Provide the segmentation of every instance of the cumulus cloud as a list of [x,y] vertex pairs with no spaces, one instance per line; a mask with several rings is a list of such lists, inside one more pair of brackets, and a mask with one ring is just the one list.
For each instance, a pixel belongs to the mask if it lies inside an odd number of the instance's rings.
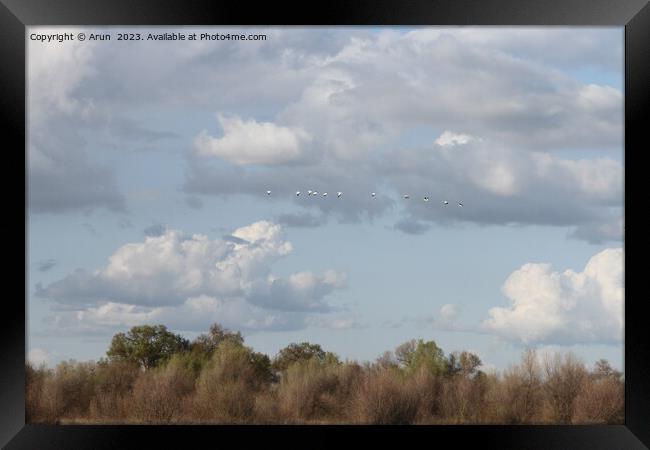
[[[428,195],[434,202],[401,202],[403,210],[410,222],[447,223],[458,221],[500,225],[527,224],[579,227],[572,235],[577,238],[603,242],[623,239],[619,220],[622,214],[623,170],[621,163],[607,158],[585,159],[569,159],[545,152],[521,152],[488,139],[482,139],[442,146],[435,143],[429,150],[404,151],[399,164],[384,168],[383,173],[398,192],[422,192]],[[455,206],[456,201],[463,201],[465,208],[438,207],[442,200],[448,200]]]
[[465,144],[475,139],[475,138],[469,135],[465,134],[460,134],[454,133],[450,131],[445,131],[433,142],[440,146],[453,146],[459,144]]
[[219,320],[240,328],[253,329],[299,328],[304,326],[307,313],[336,311],[325,299],[336,290],[346,288],[347,278],[345,273],[327,269],[322,275],[303,270],[279,278],[271,272],[273,264],[291,253],[294,246],[283,238],[280,226],[265,220],[234,230],[228,239],[211,239],[204,235],[196,234],[190,236],[178,230],[168,229],[156,236],[147,236],[143,242],[136,242],[123,245],[110,256],[108,265],[101,269],[93,271],[78,269],[65,277],[46,286],[36,285],[36,295],[50,300],[61,310],[77,311],[60,317],[58,326],[77,327],[90,323],[106,326],[166,321],[179,326],[194,327],[207,321]]
[[[427,28],[401,33],[392,30],[354,36],[330,54],[293,61],[305,77],[275,115],[274,122],[306,131],[312,139],[311,147],[320,157],[302,159],[298,167],[292,159],[275,158],[272,166],[249,168],[241,161],[231,161],[232,165],[210,164],[209,158],[197,159],[193,153],[188,156],[189,168],[184,189],[189,193],[216,195],[239,193],[255,195],[266,189],[288,192],[312,188],[362,193],[358,197],[348,196],[344,205],[320,202],[316,205],[293,199],[302,209],[319,209],[321,214],[345,221],[358,221],[379,216],[396,208],[390,197],[406,192],[425,194],[436,200],[465,201],[471,208],[441,210],[415,202],[396,207],[400,217],[394,228],[409,233],[423,233],[430,224],[466,221],[482,224],[529,224],[573,227],[576,238],[602,242],[621,239],[611,231],[609,209],[622,207],[623,171],[619,158],[622,147],[622,91],[617,87],[576,79],[571,71],[575,69],[569,58],[543,59],[542,47],[532,45],[529,54],[517,39],[530,43],[541,38],[540,30],[437,29]],[[607,44],[610,57],[595,56],[593,42],[606,42],[599,33],[589,29],[584,42],[576,43],[606,70],[616,71],[616,55],[621,56],[619,44]],[[366,195],[381,188],[387,195],[370,202]],[[579,160],[566,151],[589,152]]]
[[286,279],[278,278],[273,278],[255,283],[252,288],[250,299],[251,303],[271,309],[277,309],[293,311],[316,311],[325,312],[330,310],[330,306],[323,302],[324,297],[336,289],[346,287],[347,276],[343,273],[329,270],[320,277],[309,272],[300,272],[292,274]]
[[216,156],[239,165],[256,164],[271,165],[293,162],[302,158],[305,152],[304,148],[311,140],[311,136],[300,128],[280,126],[270,122],[258,122],[254,120],[244,120],[237,116],[229,117],[219,114],[218,120],[223,132],[223,136],[218,138],[212,137],[205,130],[198,135],[195,140],[196,149],[199,154],[205,156]]
[[129,327],[144,324],[156,324],[163,323],[174,328],[189,331],[198,331],[207,329],[215,321],[228,328],[249,331],[295,330],[304,328],[308,323],[306,314],[301,312],[286,311],[280,312],[267,310],[252,305],[243,298],[222,299],[205,295],[187,298],[182,304],[175,306],[148,307],[122,303],[108,302],[95,307],[90,307],[71,314],[55,316],[57,328],[64,331],[83,332],[111,331],[119,327]]
[[548,264],[528,263],[510,275],[503,286],[503,294],[511,300],[509,307],[496,307],[489,310],[489,318],[483,322],[482,328],[510,340],[525,344],[620,343],[623,338],[623,307],[624,295],[623,272],[623,248],[608,248],[592,257],[582,272],[567,270],[563,272],[556,271]]
[[[111,167],[93,160],[86,148],[86,141],[79,131],[81,124],[89,122],[96,111],[92,99],[77,95],[77,90],[84,79],[97,73],[94,62],[95,44],[75,41],[46,43],[29,41],[28,56],[28,147],[27,151],[29,187],[28,192],[28,202],[30,210],[37,213],[59,213],[73,211],[88,211],[99,207],[120,212],[125,210],[124,198],[118,188],[114,171]],[[54,32],[50,29],[39,28],[39,32]]]
[[500,145],[496,142],[488,141],[473,142],[469,140],[464,142],[456,141],[453,146],[436,144],[434,148],[433,158],[436,164],[443,164],[450,171],[456,182],[469,182],[484,193],[500,197],[529,196],[533,194],[527,190],[543,188],[546,193],[550,190],[563,190],[573,194],[574,198],[589,201],[595,204],[604,203],[615,205],[621,201],[623,185],[623,172],[621,163],[607,158],[585,159],[566,159],[542,152],[523,152]]
[[503,143],[549,150],[567,148],[616,148],[622,146],[621,92],[610,86],[583,84],[539,59],[511,54],[504,43],[494,40],[494,46],[477,46],[473,33],[499,35],[503,30],[459,30],[426,28],[403,33],[388,30],[373,37],[354,37],[335,55],[320,62],[320,70],[309,85],[304,88],[300,100],[289,106],[280,117],[302,124],[325,141],[337,155],[348,154],[366,156],[362,149],[417,123],[450,130],[465,129],[468,134],[497,138]]
[[[438,222],[465,220],[481,223],[528,223],[580,227],[574,237],[608,241],[616,234],[602,229],[604,207],[612,206],[608,191],[623,168],[617,159],[622,148],[622,93],[619,87],[584,79],[589,71],[610,74],[615,81],[622,69],[622,34],[616,30],[523,28],[427,27],[407,31],[326,29],[320,30],[257,28],[270,39],[233,48],[211,46],[204,42],[171,43],[163,49],[153,42],[127,48],[89,43],[29,44],[30,115],[30,207],[35,211],[61,212],[102,207],[117,211],[125,208],[112,167],[98,164],[81,128],[106,129],[123,141],[156,142],[174,135],[174,131],[155,132],[141,120],[115,114],[139,108],[160,111],[190,111],[197,116],[219,112],[220,135],[195,129],[196,145],[189,152],[184,190],[190,195],[257,194],[262,190],[309,189],[314,183],[335,190],[372,192],[383,185],[390,194],[407,187],[462,198],[484,206],[480,213],[445,212],[445,216],[406,209],[420,220]],[[394,205],[382,199],[372,203],[348,197],[346,204],[308,206],[344,221],[358,221],[388,212]],[[601,160],[574,161],[557,155],[574,150],[587,151]],[[422,176],[409,181],[410,174],[403,173],[411,157]],[[449,149],[448,159],[430,155],[431,144]],[[569,200],[563,208],[543,198],[539,192]],[[468,174],[457,173],[466,165]]]

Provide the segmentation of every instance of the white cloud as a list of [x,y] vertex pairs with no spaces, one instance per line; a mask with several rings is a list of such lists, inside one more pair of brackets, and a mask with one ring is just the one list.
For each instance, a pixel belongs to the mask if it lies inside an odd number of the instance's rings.
[[[189,155],[190,168],[184,189],[189,193],[218,194],[246,193],[257,196],[264,189],[288,192],[311,188],[356,192],[419,193],[442,201],[447,197],[465,201],[472,208],[429,209],[414,201],[400,207],[394,228],[409,233],[425,233],[431,223],[447,223],[460,220],[483,224],[526,224],[580,227],[571,236],[592,241],[620,240],[621,236],[611,232],[611,208],[622,208],[623,169],[618,157],[622,148],[622,93],[620,88],[577,79],[573,70],[588,63],[615,71],[620,48],[596,30],[557,30],[558,35],[543,36],[542,30],[424,28],[402,33],[391,30],[353,36],[328,54],[293,61],[304,76],[277,111],[274,119],[286,127],[297,127],[312,136],[311,150],[320,158],[303,158],[300,166],[289,162],[250,169],[238,164],[228,167]],[[382,202],[349,196],[344,204],[294,202],[305,210],[318,208],[326,220],[333,216],[342,221],[355,221],[389,212],[396,204],[381,197]],[[580,39],[551,56],[546,53],[569,35]],[[579,159],[565,152],[578,150],[585,156]],[[595,51],[607,47],[607,56]]]
[[[58,112],[68,114],[77,112],[83,114],[92,108],[92,103],[78,99],[74,94],[74,89],[78,87],[84,78],[91,76],[96,73],[93,62],[96,44],[92,42],[67,41],[61,42],[45,42],[28,40],[28,93],[30,125],[38,125],[49,116]],[[30,32],[49,34],[62,32],[54,28],[31,27]],[[69,29],[65,31],[76,33],[81,30]]]
[[435,141],[436,144],[442,146],[453,146],[459,144],[465,144],[475,139],[471,136],[466,134],[459,134],[448,131],[444,131]]
[[[95,128],[119,123],[117,111],[170,110],[200,114],[214,111],[214,99],[218,97],[222,135],[200,132],[188,157],[185,191],[189,194],[217,195],[238,193],[259,194],[261,189],[290,190],[319,184],[328,189],[375,191],[380,187],[399,193],[404,189],[434,192],[465,199],[482,208],[451,210],[438,214],[410,205],[395,227],[407,232],[424,232],[428,221],[468,220],[478,223],[529,223],[581,227],[572,235],[594,241],[616,239],[616,234],[599,226],[605,221],[604,207],[622,207],[622,164],[606,155],[622,151],[622,93],[619,87],[575,77],[581,68],[598,68],[618,79],[622,65],[622,42],[614,30],[527,29],[445,28],[426,27],[404,32],[388,29],[379,31],[259,29],[271,39],[228,50],[200,43],[172,43],[164,49],[151,42],[125,49],[114,45],[65,45],[52,48],[30,44],[30,115],[59,110],[62,120],[48,116],[47,127],[30,135],[30,208],[41,211],[60,211],[99,206],[125,209],[110,167],[97,167],[76,130],[95,121]],[[349,199],[335,208],[322,203],[308,208],[321,209],[324,224],[331,214],[345,221],[377,216],[391,209],[390,201],[365,202]],[[448,155],[417,151],[429,129],[437,147],[449,149]],[[556,156],[567,150],[587,151],[606,158],[576,161]],[[133,122],[118,127],[137,140]],[[540,193],[567,200],[561,205],[542,199]],[[403,161],[414,157],[415,170]],[[296,221],[309,225],[318,221]]]
[[300,272],[292,274],[286,279],[272,277],[256,282],[253,286],[249,299],[251,303],[264,307],[292,311],[327,311],[331,308],[323,301],[324,297],[334,290],[346,287],[347,276],[343,273],[330,270],[325,272],[321,277],[310,272]]
[[115,250],[104,268],[91,272],[80,269],[44,287],[37,285],[36,295],[53,301],[58,307],[76,312],[58,318],[60,326],[75,327],[91,324],[102,326],[134,325],[138,323],[174,323],[187,328],[217,320],[241,328],[256,329],[262,327],[278,328],[283,326],[293,328],[304,326],[305,314],[315,312],[329,312],[334,309],[326,302],[326,297],[336,290],[346,288],[347,274],[330,269],[321,274],[301,270],[282,278],[274,275],[271,270],[276,261],[292,253],[292,244],[283,238],[281,226],[265,221],[260,221],[233,231],[228,239],[212,239],[200,234],[189,236],[178,230],[168,229],[158,236],[146,236],[144,241],[126,244]]
[[268,330],[288,330],[305,328],[307,315],[303,313],[268,310],[251,304],[242,298],[218,298],[205,295],[190,297],[180,305],[153,307],[139,306],[128,304],[109,302],[97,307],[92,307],[79,311],[72,315],[59,315],[58,328],[70,331],[107,330],[144,324],[157,324],[162,323],[174,329],[187,330],[204,330],[216,322],[228,328],[247,331]]
[[620,203],[623,189],[623,171],[621,163],[608,158],[584,159],[575,160],[562,158],[556,155],[544,152],[522,152],[490,140],[478,139],[454,140],[452,144],[441,145],[438,138],[434,147],[435,155],[451,169],[454,178],[451,183],[469,182],[486,193],[498,196],[532,196],[531,188],[548,190],[561,189],[573,194],[573,198],[565,198],[565,203],[577,200],[597,203],[604,200],[612,204]]
[[623,96],[621,91],[610,86],[593,84],[589,84],[580,88],[578,92],[578,102],[580,106],[587,110],[606,112],[612,112],[621,111],[621,105],[623,101]]
[[306,146],[311,140],[311,136],[302,129],[294,127],[283,127],[270,122],[258,122],[252,119],[246,121],[237,116],[227,117],[219,113],[218,120],[223,130],[223,136],[218,138],[210,136],[205,130],[199,134],[195,140],[195,145],[198,153],[204,156],[217,156],[239,165],[256,164],[268,165],[289,163],[301,159],[304,155]]
[[[72,41],[45,43],[28,40],[27,85],[28,127],[29,207],[32,212],[65,212],[75,210],[90,210],[96,207],[103,207],[116,211],[125,210],[123,195],[119,191],[113,169],[93,161],[85,147],[85,140],[78,130],[96,114],[96,106],[92,98],[78,95],[77,90],[85,80],[97,74],[96,63],[96,43]],[[30,32],[47,33],[61,33],[60,29],[30,27]],[[75,33],[76,29],[67,29]]]
[[[311,83],[304,88],[300,100],[290,105],[281,116],[292,123],[301,123],[326,143],[339,158],[344,153],[365,156],[358,148],[374,140],[360,140],[361,136],[383,139],[394,137],[395,133],[414,125],[427,124],[436,129],[464,129],[467,134],[486,136],[506,144],[544,149],[621,147],[622,141],[622,92],[611,86],[581,83],[553,67],[546,65],[542,57],[536,60],[513,54],[508,41],[517,39],[519,35],[501,29],[490,31],[478,29],[459,30],[426,28],[401,34],[388,30],[371,37],[353,38],[334,56],[323,58]],[[490,36],[493,45],[476,45],[475,35]],[[538,32],[536,38],[546,42],[554,38],[541,37]],[[609,60],[616,61],[611,52]]]
[[512,304],[508,307],[496,307],[489,310],[490,318],[483,322],[483,328],[511,340],[526,344],[620,343],[623,337],[623,305],[624,297],[623,274],[623,250],[619,248],[609,248],[592,257],[582,272],[567,271],[555,272],[549,264],[528,263],[510,275],[503,286],[503,292]]

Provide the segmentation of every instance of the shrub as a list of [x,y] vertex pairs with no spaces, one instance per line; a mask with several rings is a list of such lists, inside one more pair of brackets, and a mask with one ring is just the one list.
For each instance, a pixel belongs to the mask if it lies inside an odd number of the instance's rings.
[[547,409],[547,416],[550,421],[554,423],[567,424],[571,422],[574,413],[575,401],[581,390],[587,375],[587,372],[582,362],[569,352],[563,358],[558,353],[551,357],[547,355],[544,367],[546,379],[543,386],[546,395]]
[[324,351],[319,344],[311,344],[307,342],[301,343],[293,343],[282,349],[280,351],[273,360],[272,367],[276,372],[282,372],[288,369],[292,364],[296,363],[305,362],[314,359],[324,363],[326,362],[335,364],[340,362],[337,356],[333,353]]
[[351,395],[356,385],[362,368],[355,364],[341,364],[333,362],[322,362],[315,358],[311,359],[292,364],[285,372],[281,380],[278,390],[278,398],[284,415],[294,421],[312,420],[317,418],[326,419],[334,417],[342,417],[345,413]]
[[453,352],[446,358],[433,341],[410,341],[385,354],[374,363],[341,362],[336,356],[313,344],[293,344],[283,349],[274,361],[275,369],[283,369],[274,375],[269,357],[244,346],[241,335],[213,325],[210,335],[197,340],[190,350],[182,346],[145,368],[141,362],[127,358],[114,358],[93,363],[62,362],[53,369],[26,364],[26,422],[31,423],[238,423],[284,424],[293,423],[433,424],[455,423],[494,424],[564,423],[606,424],[624,423],[624,376],[604,360],[598,360],[591,374],[573,354],[549,356],[541,365],[534,351],[525,351],[519,364],[512,366],[500,376],[495,372],[486,374],[479,370],[480,359],[470,352]]
[[255,353],[249,348],[231,341],[226,341],[219,345],[208,364],[201,373],[197,381],[194,405],[196,418],[201,421],[215,421],[221,423],[243,423],[251,420],[255,407],[255,394],[270,382],[270,361]]
[[422,367],[405,380],[406,384],[405,388],[411,391],[417,398],[419,403],[419,407],[416,419],[418,423],[434,423],[439,419],[441,408],[440,402],[442,383],[442,377],[432,372],[425,367]]
[[191,392],[193,388],[193,375],[187,368],[182,365],[178,359],[172,359],[164,366],[155,370],[149,371],[141,374],[134,384],[131,407],[129,408],[132,417],[136,422],[158,424],[178,422],[183,416],[182,407],[185,399]]
[[505,412],[505,423],[514,424],[532,423],[538,420],[536,418],[541,410],[542,398],[541,385],[542,387],[541,369],[537,360],[537,356],[536,352],[532,350],[528,350],[522,355],[522,359],[519,365],[514,366],[505,372],[503,383],[504,396],[503,400]]
[[487,387],[488,387],[486,374],[481,374],[474,379],[462,376],[454,376],[445,380],[441,394],[441,414],[445,421],[451,423],[477,423],[481,417],[483,409],[487,403],[486,399]]
[[45,388],[46,380],[53,375],[43,365],[35,368],[28,362],[25,367],[26,371],[26,384],[25,399],[26,403],[25,414],[25,419],[26,423],[53,422],[53,418],[49,417],[44,405],[44,396],[48,394]]
[[607,377],[599,378],[593,377],[586,382],[584,387],[576,398],[575,416],[573,422],[584,424],[619,424],[624,422],[624,384],[619,380],[613,377]]
[[381,424],[396,425],[413,423],[420,409],[420,400],[414,391],[408,388],[404,381],[405,376],[397,370],[393,369],[378,368],[369,372],[361,384],[355,399],[355,409],[358,422],[366,424]]

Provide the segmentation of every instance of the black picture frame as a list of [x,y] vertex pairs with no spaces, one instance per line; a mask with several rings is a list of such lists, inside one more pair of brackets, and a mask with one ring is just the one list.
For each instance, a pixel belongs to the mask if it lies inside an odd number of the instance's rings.
[[[460,448],[470,443],[485,448],[552,449],[641,449],[650,447],[650,374],[647,367],[650,351],[644,306],[647,297],[632,294],[639,284],[638,267],[629,263],[641,251],[640,225],[632,224],[630,213],[643,206],[640,196],[643,191],[634,172],[643,168],[639,163],[650,115],[650,6],[646,0],[559,0],[542,2],[538,0],[338,0],[319,3],[261,2],[257,4],[203,0],[176,2],[172,0],[115,0],[108,2],[76,0],[0,0],[0,108],[5,146],[4,204],[10,206],[1,225],[6,242],[17,243],[21,234],[26,240],[12,252],[5,277],[16,289],[16,295],[5,296],[4,305],[0,381],[0,443],[10,449],[80,448],[189,447],[200,446],[198,439],[210,441],[212,446],[225,445],[224,436],[245,447],[263,434],[266,441],[306,447],[339,445],[353,435],[376,438],[389,445],[422,442],[437,446],[447,440]],[[25,424],[26,275],[19,261],[26,257],[27,221],[27,181],[25,149],[25,27],[33,25],[229,25],[560,25],[625,27],[625,204],[625,240],[635,244],[625,246],[626,289],[625,318],[625,424],[594,426],[447,426],[395,427],[344,426],[50,426]],[[26,196],[19,195],[17,186],[22,175]]]

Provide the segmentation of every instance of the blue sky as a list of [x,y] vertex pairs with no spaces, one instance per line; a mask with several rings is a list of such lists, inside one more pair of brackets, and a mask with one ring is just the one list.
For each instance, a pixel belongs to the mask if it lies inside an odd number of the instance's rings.
[[[487,367],[506,368],[528,346],[550,351],[574,351],[589,364],[603,357],[622,368],[622,239],[623,177],[622,28],[369,28],[289,27],[255,30],[269,35],[265,42],[128,43],[120,42],[28,43],[29,205],[28,238],[28,356],[35,361],[102,358],[113,334],[139,323],[162,323],[191,338],[215,321],[244,332],[248,345],[272,355],[291,342],[309,340],[352,360],[371,360],[411,338],[433,339],[446,351],[469,349],[478,353]],[[328,198],[306,198],[306,190],[328,191]],[[63,29],[33,28],[30,32],[52,33]]]

